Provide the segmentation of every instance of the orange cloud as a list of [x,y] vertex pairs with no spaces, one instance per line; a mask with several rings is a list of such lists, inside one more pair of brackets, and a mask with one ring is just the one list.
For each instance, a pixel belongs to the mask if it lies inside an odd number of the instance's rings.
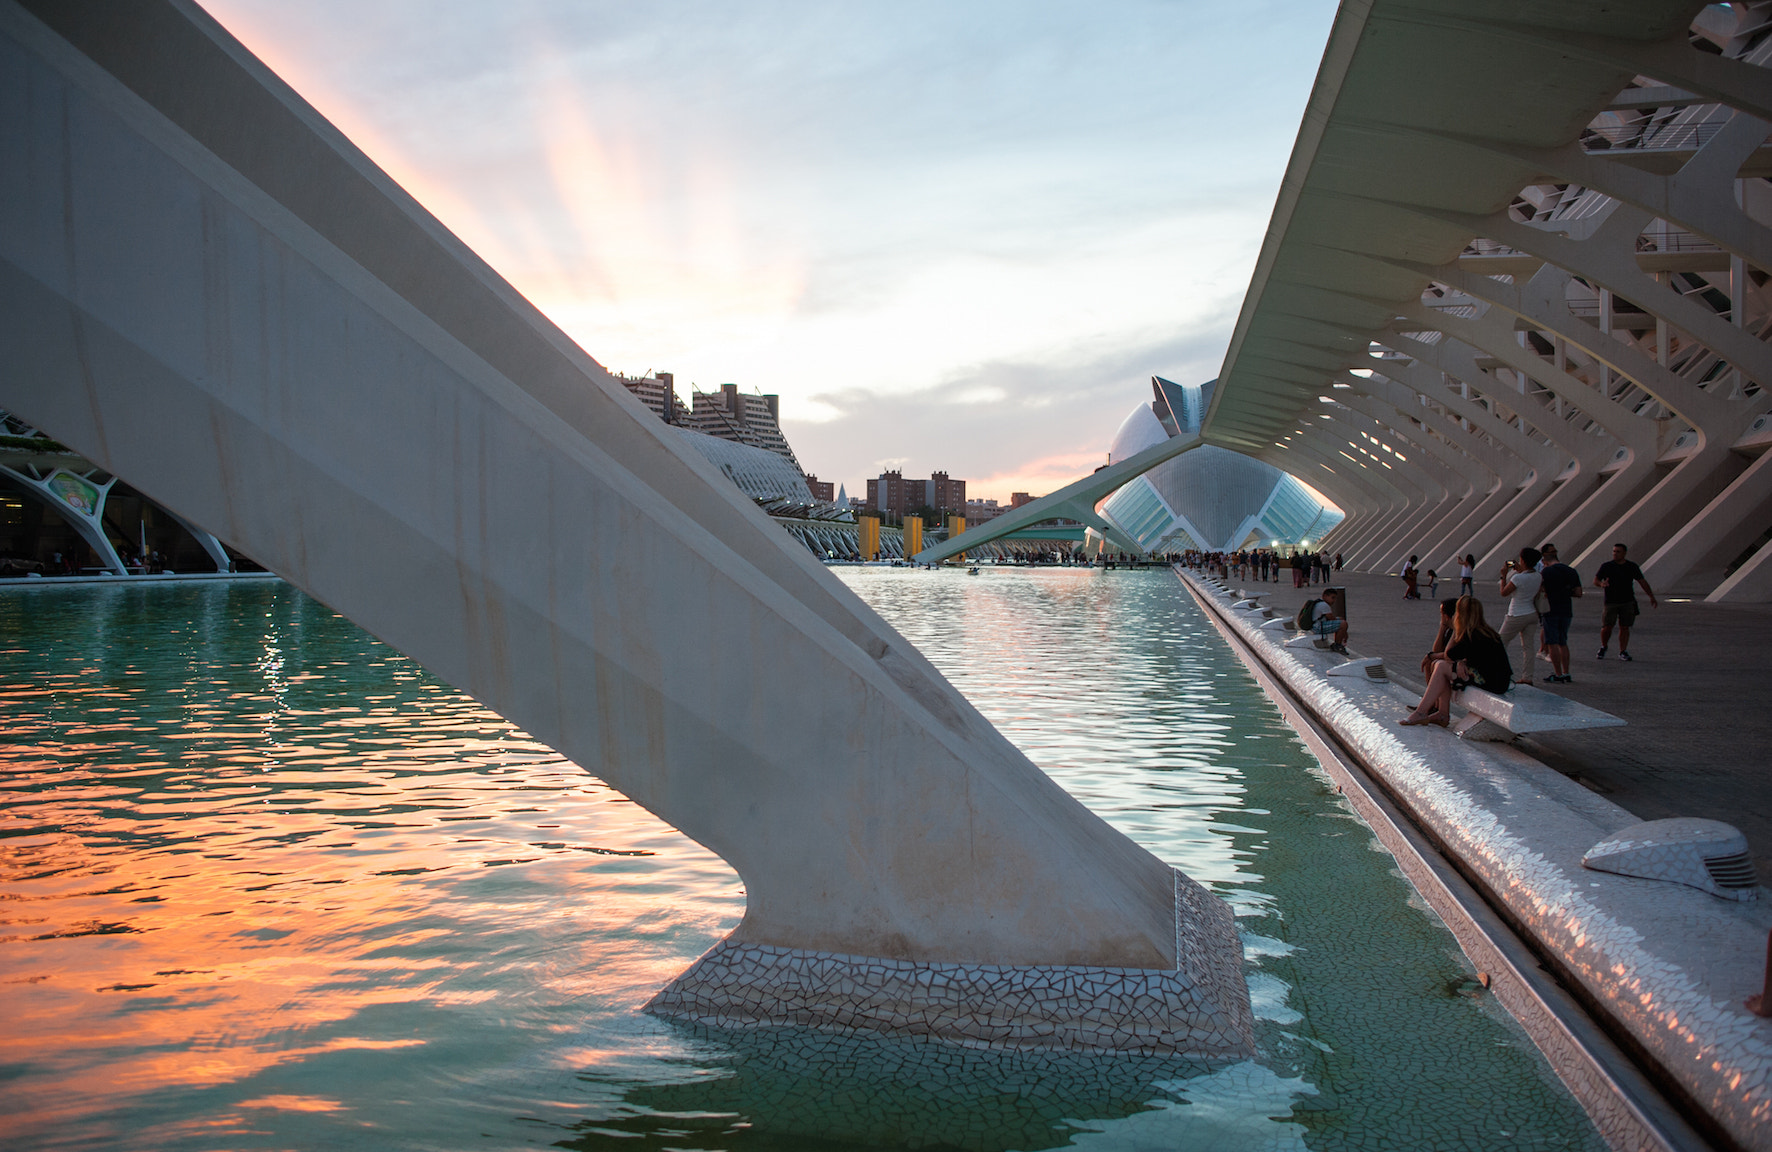
[[1013,492],[1025,491],[1037,496],[1046,494],[1087,475],[1106,462],[1105,451],[1087,451],[1045,455],[1014,465],[985,477],[968,482],[967,496],[973,499],[996,499],[1005,504]]

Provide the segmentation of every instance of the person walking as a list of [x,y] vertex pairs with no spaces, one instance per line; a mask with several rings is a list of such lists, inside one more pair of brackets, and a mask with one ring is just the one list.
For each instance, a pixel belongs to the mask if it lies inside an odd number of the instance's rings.
[[1552,674],[1544,678],[1547,683],[1573,683],[1568,646],[1568,633],[1573,614],[1573,599],[1583,595],[1581,580],[1576,570],[1558,559],[1554,545],[1547,543],[1544,549],[1544,565],[1541,569],[1541,592],[1548,607],[1542,618],[1544,646],[1552,665]]
[[1606,657],[1614,624],[1619,628],[1619,660],[1632,661],[1628,648],[1631,629],[1640,611],[1635,595],[1634,585],[1640,584],[1648,596],[1651,607],[1658,607],[1658,602],[1641,569],[1636,563],[1627,559],[1628,549],[1624,543],[1614,544],[1612,559],[1602,564],[1595,575],[1594,586],[1605,590],[1600,645],[1597,658],[1602,660]]
[[1456,561],[1459,565],[1460,579],[1459,596],[1468,596],[1473,594],[1473,583],[1475,563],[1475,554],[1466,554],[1461,561]]
[[1527,547],[1522,550],[1518,559],[1505,564],[1499,578],[1499,589],[1502,595],[1510,597],[1508,613],[1498,635],[1504,644],[1519,635],[1522,653],[1521,675],[1515,679],[1518,684],[1531,684],[1539,627],[1539,615],[1534,601],[1543,580],[1536,568],[1542,556],[1538,549]]

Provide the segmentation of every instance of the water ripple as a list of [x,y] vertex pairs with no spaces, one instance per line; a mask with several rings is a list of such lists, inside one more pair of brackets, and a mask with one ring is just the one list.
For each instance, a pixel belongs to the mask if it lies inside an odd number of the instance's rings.
[[864,569],[845,579],[926,653],[1034,760],[1104,817],[1229,899],[1238,910],[1261,1029],[1261,1058],[1225,1068],[1158,1060],[1077,1059],[1059,1066],[933,1044],[770,1031],[733,1037],[664,1025],[637,1012],[649,995],[737,923],[743,890],[724,862],[315,602],[282,585],[49,589],[0,595],[0,1019],[0,1133],[7,1148],[569,1148],[1100,1147],[1128,1148],[1493,1147],[1596,1148],[1593,1133],[1518,1032],[1471,988],[1450,937],[1422,911],[1270,706],[1167,574],[986,571],[984,576]]

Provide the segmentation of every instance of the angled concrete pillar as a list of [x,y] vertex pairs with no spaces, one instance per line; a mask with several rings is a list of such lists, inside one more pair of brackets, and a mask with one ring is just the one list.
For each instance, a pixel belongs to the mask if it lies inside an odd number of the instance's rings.
[[[1249,1055],[1253,1036],[1238,943],[1227,907],[1099,819],[1028,762],[919,655],[717,472],[192,4],[150,1],[122,7],[43,6],[52,28],[13,3],[0,3],[0,402],[182,516],[205,525],[723,856],[746,882],[747,913],[734,933],[653,1002],[657,1012],[712,1021],[871,1027],[1015,1044]],[[1122,987],[1126,1015],[1103,1021],[1062,989]]]
[[1143,549],[1100,514],[1097,506],[1119,488],[1153,468],[1202,444],[1198,436],[1176,436],[1099,470],[1052,493],[1023,505],[950,539],[930,545],[913,557],[918,563],[933,563],[1052,519],[1074,519],[1089,526],[1124,551],[1137,555]]
[[1764,532],[1772,509],[1772,452],[1764,452],[1669,538],[1642,567],[1652,586],[1672,592],[1681,590],[1688,575],[1702,574],[1708,578],[1707,590],[1719,585],[1721,570]]

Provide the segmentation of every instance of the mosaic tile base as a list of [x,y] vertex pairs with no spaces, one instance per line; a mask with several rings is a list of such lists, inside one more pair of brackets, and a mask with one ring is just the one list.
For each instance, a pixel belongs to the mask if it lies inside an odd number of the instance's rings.
[[652,999],[644,1010],[661,1017],[726,1028],[797,1026],[833,1031],[933,1037],[980,1046],[1242,1058],[1254,1055],[1253,1017],[1242,969],[1242,949],[1229,906],[1180,873],[1175,874],[1178,967],[1174,971],[1084,966],[1010,966],[914,962],[723,941]]

